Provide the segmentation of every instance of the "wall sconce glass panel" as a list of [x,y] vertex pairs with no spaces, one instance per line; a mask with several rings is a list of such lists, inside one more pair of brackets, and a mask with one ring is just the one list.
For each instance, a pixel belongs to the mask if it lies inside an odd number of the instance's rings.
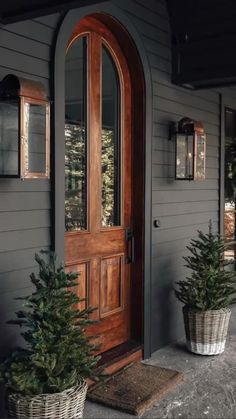
[[29,101],[24,100],[23,109],[23,119],[24,123],[23,132],[21,143],[22,150],[21,155],[21,178],[32,178],[49,177],[49,104],[41,103],[38,101]]
[[19,177],[19,122],[18,124],[19,116],[19,101],[11,102],[0,101],[0,176],[13,177]]
[[179,134],[176,139],[176,178],[181,179],[192,179],[193,177],[193,165],[194,145],[194,140],[193,136],[189,136],[185,134]]
[[195,179],[200,180],[204,180],[205,178],[205,164],[206,144],[206,138],[205,134],[197,133],[196,134],[196,162],[195,175]]
[[50,169],[49,165],[50,147],[50,130],[49,125],[50,109],[43,85],[40,83],[17,77],[13,75],[8,75],[2,80],[0,88],[0,126],[0,177],[7,177],[36,178],[49,178],[49,173]]
[[179,180],[205,180],[205,167],[206,145],[206,136],[202,124],[199,122],[194,121],[188,118],[182,118],[176,126],[173,132],[176,146],[176,160],[175,164],[176,168],[175,174],[175,178]]

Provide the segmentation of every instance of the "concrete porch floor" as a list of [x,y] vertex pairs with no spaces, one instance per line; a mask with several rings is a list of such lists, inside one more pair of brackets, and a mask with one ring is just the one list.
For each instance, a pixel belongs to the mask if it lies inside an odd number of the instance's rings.
[[[185,381],[176,387],[151,409],[146,412],[142,417],[161,419],[167,418],[176,419],[196,419],[200,418],[215,419],[221,418],[228,419],[236,419],[236,309],[234,308],[230,321],[230,330],[225,352],[217,356],[202,356],[191,354],[186,350],[184,341],[179,342],[164,348],[158,351],[149,359],[144,362],[148,364],[175,369],[184,373],[185,377]],[[97,419],[103,418],[105,419],[114,418],[119,419],[134,418],[135,416],[115,410],[87,401],[85,406],[84,417],[86,419],[92,418]]]

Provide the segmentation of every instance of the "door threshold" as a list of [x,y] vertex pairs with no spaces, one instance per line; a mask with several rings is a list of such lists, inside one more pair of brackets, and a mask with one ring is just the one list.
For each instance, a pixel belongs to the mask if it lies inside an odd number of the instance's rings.
[[[143,358],[143,345],[135,341],[128,341],[102,354],[98,364],[97,373],[98,371],[98,377],[101,370],[103,375],[111,375],[115,373],[130,364],[134,362],[141,361]],[[95,383],[89,379],[85,381],[87,381],[89,387]]]
[[[124,343],[103,353],[98,363],[97,374],[99,375],[101,373],[108,376],[114,374],[123,368],[130,364],[134,362],[141,361],[143,358],[143,346],[139,342],[133,341],[128,341]],[[90,388],[95,382],[89,378],[85,380]],[[96,376],[96,370],[95,373]]]

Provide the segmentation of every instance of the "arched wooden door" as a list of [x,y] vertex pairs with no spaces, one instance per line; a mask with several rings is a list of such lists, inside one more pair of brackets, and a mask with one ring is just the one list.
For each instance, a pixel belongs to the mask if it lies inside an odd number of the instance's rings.
[[131,163],[131,85],[130,76],[126,60],[115,38],[108,28],[93,17],[87,17],[80,21],[73,31],[67,50],[65,70],[65,188],[65,261],[67,269],[80,272],[78,289],[81,295],[87,298],[87,304],[98,308],[92,315],[98,322],[90,328],[90,333],[98,335],[102,353],[130,339],[131,295],[130,274],[131,242],[127,240],[132,218]]

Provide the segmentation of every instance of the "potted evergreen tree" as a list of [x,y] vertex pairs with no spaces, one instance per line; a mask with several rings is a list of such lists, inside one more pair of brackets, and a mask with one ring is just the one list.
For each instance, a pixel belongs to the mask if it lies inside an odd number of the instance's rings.
[[57,268],[54,253],[48,253],[49,261],[37,254],[35,258],[39,266],[39,275],[32,273],[30,277],[35,290],[30,296],[23,298],[24,302],[22,310],[16,313],[18,319],[8,322],[24,327],[22,335],[26,343],[25,347],[17,348],[0,366],[0,379],[5,382],[7,390],[7,404],[9,418],[51,418],[66,419],[82,417],[87,388],[85,378],[93,375],[98,359],[94,354],[96,347],[85,334],[85,328],[91,321],[88,316],[93,311],[91,307],[80,310],[78,304],[83,300],[71,290],[76,284],[77,273],[66,273],[62,265]]
[[195,353],[205,355],[213,355],[221,353],[224,351],[231,311],[228,307],[236,301],[235,294],[236,294],[235,283],[236,275],[235,271],[226,269],[230,262],[225,260],[224,255],[226,249],[226,245],[223,239],[217,234],[213,234],[211,221],[209,224],[209,231],[206,235],[202,231],[198,231],[198,238],[191,240],[190,245],[186,247],[190,251],[191,255],[183,258],[186,262],[185,266],[191,270],[191,275],[184,280],[177,282],[178,287],[175,291],[176,297],[184,304],[183,311],[186,336],[187,346],[189,350]]

